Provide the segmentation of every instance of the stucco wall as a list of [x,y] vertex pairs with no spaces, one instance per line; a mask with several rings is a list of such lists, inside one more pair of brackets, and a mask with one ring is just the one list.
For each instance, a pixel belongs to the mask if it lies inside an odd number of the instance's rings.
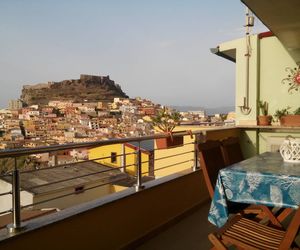
[[256,124],[256,118],[259,113],[257,106],[257,101],[261,100],[269,102],[269,113],[273,115],[277,109],[281,109],[290,106],[292,111],[300,106],[300,93],[296,91],[290,95],[288,92],[288,86],[281,83],[282,79],[287,77],[288,73],[285,69],[288,67],[296,68],[296,64],[278,39],[274,36],[262,38],[261,39],[256,35],[252,35],[250,40],[251,42],[251,55],[249,61],[249,106],[251,107],[251,111],[249,115],[242,114],[239,106],[243,105],[243,97],[245,96],[246,76],[246,42],[245,38],[238,39],[220,44],[220,51],[225,52],[234,49],[236,50],[236,101],[235,99],[237,124],[242,124],[252,125]]
[[288,85],[281,83],[282,79],[286,78],[288,76],[288,72],[286,71],[286,67],[296,67],[295,63],[289,54],[276,37],[273,36],[261,39],[260,40],[260,73],[259,90],[260,94],[259,99],[267,101],[269,104],[269,113],[273,115],[277,109],[281,109],[290,106],[292,111],[299,107],[300,107],[300,95],[299,91],[295,91],[291,94],[288,93]]
[[[260,113],[256,103],[260,100],[269,102],[269,114],[274,115],[275,111],[290,106],[292,112],[300,106],[300,92],[294,91],[292,94],[288,93],[288,85],[282,84],[282,80],[288,76],[287,67],[295,68],[296,64],[287,51],[275,36],[268,36],[260,39],[258,35],[251,35],[251,52],[249,68],[249,104],[251,111],[249,115],[242,114],[239,106],[243,104],[243,97],[245,96],[246,74],[246,55],[245,57],[246,47],[245,38],[238,39],[226,42],[221,44],[219,50],[223,52],[235,50],[236,52],[236,111],[236,125],[257,125],[256,118]],[[249,129],[242,132],[241,142],[245,156],[250,157],[257,153],[261,153],[268,150],[268,137],[274,136],[274,132],[266,132],[260,133],[260,130]],[[281,138],[292,133],[288,131],[284,133],[280,133]],[[300,133],[293,133],[296,136]],[[273,125],[279,123],[273,122]]]

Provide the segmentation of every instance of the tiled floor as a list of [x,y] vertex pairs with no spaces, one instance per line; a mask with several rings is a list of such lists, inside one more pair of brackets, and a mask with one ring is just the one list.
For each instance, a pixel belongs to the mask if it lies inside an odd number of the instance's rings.
[[168,250],[205,250],[211,248],[210,242],[209,242],[207,237],[210,232],[214,231],[215,227],[207,221],[207,217],[210,204],[211,203],[207,203],[198,210],[183,219],[177,223],[153,238],[147,241],[136,249],[139,250],[161,250],[159,249]]

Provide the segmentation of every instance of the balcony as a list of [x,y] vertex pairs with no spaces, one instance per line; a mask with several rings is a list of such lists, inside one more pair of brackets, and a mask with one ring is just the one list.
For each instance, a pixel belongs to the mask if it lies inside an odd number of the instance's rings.
[[[198,165],[197,157],[196,144],[205,137],[208,139],[223,138],[230,136],[238,136],[241,132],[236,128],[213,128],[200,130],[197,126],[190,136],[190,132],[181,132],[185,139],[182,146],[158,150],[154,148],[154,156],[153,165],[151,158],[143,158],[144,151],[142,141],[147,141],[166,136],[160,135],[136,138],[117,139],[90,143],[73,144],[30,149],[9,150],[0,152],[2,158],[9,158],[13,159],[12,163],[19,164],[20,158],[26,155],[50,153],[55,156],[60,151],[87,148],[91,151],[96,148],[101,147],[132,144],[131,151],[125,151],[121,154],[113,155],[124,165],[118,166],[108,166],[104,164],[105,160],[112,160],[110,152],[104,157],[100,157],[78,162],[60,164],[35,170],[17,170],[1,175],[2,182],[0,199],[2,208],[0,220],[2,227],[0,237],[1,249],[16,249],[34,239],[34,248],[40,249],[53,238],[60,238],[64,234],[64,239],[57,242],[60,246],[65,244],[68,248],[81,249],[87,246],[91,248],[99,245],[104,249],[116,249],[140,245],[153,236],[159,234],[163,235],[166,228],[176,225],[178,232],[189,225],[191,234],[194,227],[194,234],[201,233],[201,244],[208,245],[207,234],[213,227],[206,220],[209,203],[208,193],[205,186],[202,172]],[[80,165],[86,164],[83,173]],[[140,247],[147,247],[147,243]]]
[[[208,128],[191,127],[193,136],[188,132],[178,133],[184,136],[183,146],[164,149],[153,148],[153,154],[148,153],[143,142],[167,136],[162,135],[134,138],[116,139],[89,143],[73,144],[30,149],[9,150],[0,152],[0,158],[11,158],[13,164],[18,164],[20,158],[26,155],[49,153],[54,156],[54,166],[33,170],[12,171],[1,175],[2,184],[0,198],[2,209],[0,217],[0,249],[17,249],[34,241],[33,249],[40,249],[49,243],[52,247],[61,247],[77,249],[89,248],[118,249],[122,248],[131,249],[182,249],[186,246],[190,249],[207,249],[211,246],[206,235],[215,229],[207,220],[207,215],[210,204],[209,197],[197,158],[196,144],[205,139],[222,139],[232,136],[239,137],[245,155],[249,156],[265,150],[275,150],[287,132],[299,135],[299,128],[288,128],[242,127],[238,127]],[[92,153],[89,160],[70,163],[58,163],[55,157],[60,151],[73,150],[83,148],[88,149]],[[114,151],[118,147],[125,150],[112,156],[107,147]],[[100,154],[99,147],[103,149],[104,155]],[[251,140],[256,132],[256,141]],[[107,165],[111,160],[115,164]],[[52,238],[61,239],[53,242]],[[275,133],[277,140],[273,141]],[[31,182],[25,181],[31,178]]]

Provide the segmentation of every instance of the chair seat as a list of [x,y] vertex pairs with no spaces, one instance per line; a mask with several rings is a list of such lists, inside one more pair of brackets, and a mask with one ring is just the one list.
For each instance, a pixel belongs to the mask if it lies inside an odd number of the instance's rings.
[[300,223],[300,209],[297,209],[291,221],[288,226],[287,230],[275,228],[273,225],[265,225],[249,219],[244,217],[241,215],[236,215],[225,224],[221,229],[217,230],[217,232],[209,234],[208,238],[214,246],[213,249],[222,250],[226,250],[233,245],[238,249],[251,250],[285,250],[290,249],[291,245],[295,249],[299,250],[295,241],[299,229]]
[[277,229],[272,228],[258,223],[248,219],[241,217],[222,234],[222,238],[227,241],[233,242],[236,241],[240,243],[240,245],[244,243],[247,249],[252,249],[249,247],[253,247],[253,249],[272,250],[280,249],[278,248],[285,235],[285,231]]

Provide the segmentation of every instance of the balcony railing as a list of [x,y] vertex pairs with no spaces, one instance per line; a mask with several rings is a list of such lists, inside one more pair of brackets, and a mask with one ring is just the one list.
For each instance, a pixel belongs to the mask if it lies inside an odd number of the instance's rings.
[[[21,215],[21,210],[33,208],[38,206],[58,199],[62,199],[84,191],[91,190],[103,186],[115,183],[115,180],[108,178],[101,183],[95,184],[83,189],[65,193],[57,196],[23,205],[21,203],[21,178],[38,171],[46,171],[50,169],[57,169],[62,170],[74,166],[79,163],[92,162],[111,158],[111,156],[100,157],[82,161],[65,164],[56,165],[39,169],[29,170],[19,170],[17,161],[18,157],[44,153],[56,153],[62,150],[67,150],[85,148],[91,149],[96,147],[117,144],[121,144],[133,142],[137,143],[134,152],[115,155],[115,157],[122,157],[135,156],[134,163],[102,170],[60,179],[56,181],[34,185],[26,188],[30,190],[35,190],[43,188],[50,188],[57,185],[85,177],[99,176],[99,174],[107,173],[111,173],[131,167],[135,167],[136,171],[132,178],[137,193],[144,188],[144,177],[149,175],[151,171],[143,171],[142,164],[149,164],[150,160],[142,161],[142,153],[141,142],[161,138],[165,138],[169,136],[165,134],[156,134],[151,136],[129,138],[115,139],[93,142],[71,144],[25,149],[26,148],[0,151],[0,158],[14,158],[14,166],[13,170],[0,176],[0,178],[6,181],[11,180],[11,190],[0,193],[0,198],[4,196],[11,196],[11,208],[0,212],[0,215],[12,213],[12,219],[13,223],[8,227],[10,232],[15,233],[22,230]],[[168,160],[175,157],[182,159],[173,163],[153,168],[153,173],[166,169],[171,168],[177,165],[181,165],[186,164],[195,171],[200,167],[198,165],[197,146],[200,137],[203,135],[203,131],[195,131],[193,132],[182,132],[174,134],[174,137],[183,136],[192,136],[189,142],[183,144],[182,150],[170,155],[155,158],[154,161],[159,163],[164,160]],[[118,179],[119,182],[129,177],[125,174],[124,177]],[[155,152],[159,149],[152,149]]]

